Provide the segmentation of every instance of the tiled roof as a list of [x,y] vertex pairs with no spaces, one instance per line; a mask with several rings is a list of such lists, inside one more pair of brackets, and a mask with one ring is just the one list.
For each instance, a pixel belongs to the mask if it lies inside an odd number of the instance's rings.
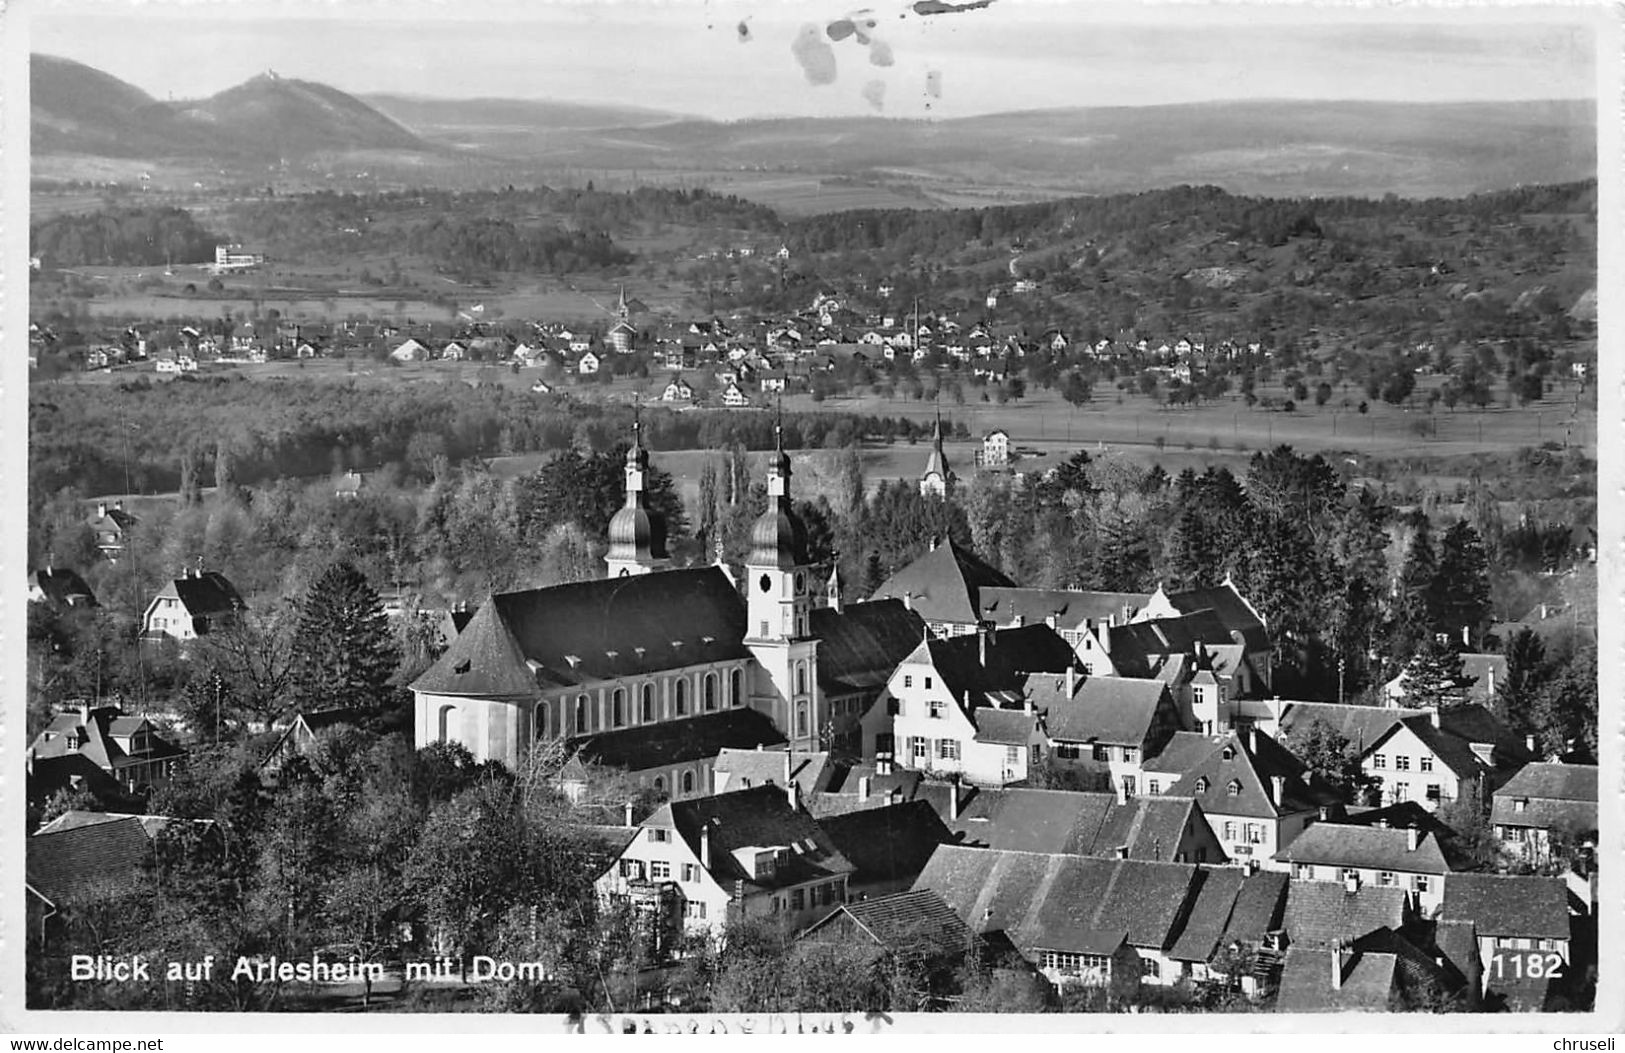
[[37,585],[47,603],[58,608],[71,606],[94,607],[98,605],[96,598],[88,585],[78,573],[68,568],[49,568],[34,572],[30,577],[31,584]]
[[1001,709],[982,705],[972,711],[971,717],[976,729],[974,737],[975,741],[989,744],[1024,747],[1030,742],[1038,724],[1038,715],[1018,709]]
[[971,710],[992,692],[1021,690],[1034,673],[1062,673],[1075,659],[1072,649],[1057,633],[1044,625],[991,631],[984,641],[980,633],[924,640],[902,660],[910,662],[930,661],[942,678],[944,686],[964,709]]
[[1190,614],[1202,611],[1212,611],[1219,617],[1226,629],[1252,634],[1261,632],[1265,625],[1257,614],[1242,598],[1231,583],[1227,582],[1219,586],[1163,594],[1171,607],[1183,614]]
[[1227,628],[1215,612],[1205,610],[1175,618],[1152,619],[1109,628],[1109,656],[1114,667],[1130,675],[1149,675],[1153,657],[1174,654],[1192,655],[1201,649],[1239,647],[1241,652],[1226,651],[1225,659],[1233,665],[1238,653],[1268,649],[1266,641],[1248,641],[1240,631]]
[[1149,594],[988,586],[980,590],[982,617],[1002,625],[1017,623],[1042,624],[1054,617],[1056,628],[1075,629],[1090,621],[1097,622],[1124,618],[1124,607],[1137,611],[1150,601]]
[[[748,886],[766,888],[787,886],[822,877],[849,874],[856,868],[832,846],[826,834],[806,811],[791,808],[782,789],[771,787],[758,787],[735,792],[669,803],[644,822],[644,827],[673,825],[695,856],[700,856],[701,827],[709,826],[713,877],[727,889],[739,880]],[[785,859],[770,877],[752,878],[731,854],[736,849],[754,847],[789,847]]]
[[1593,765],[1577,765],[1538,762],[1525,765],[1497,792],[1497,796],[1536,798],[1554,800],[1596,802],[1598,798],[1598,767]]
[[1064,683],[1056,690],[1057,677],[1039,678],[1030,690],[1034,704],[1045,711],[1046,728],[1052,739],[1083,743],[1094,742],[1141,747],[1153,728],[1158,706],[1168,694],[1166,685],[1159,681],[1117,677],[1097,676],[1083,678],[1070,698],[1065,697]]
[[1186,904],[1196,892],[1200,874],[1195,866],[945,846],[939,847],[913,888],[936,890],[972,929],[981,934],[1004,931],[1024,953],[1039,949],[1101,953],[1095,949],[1119,932],[1134,946],[1162,949],[1173,945]]
[[[1234,733],[1210,737],[1179,731],[1159,754],[1141,766],[1145,774],[1167,773],[1178,777],[1167,793],[1195,797],[1205,814],[1268,818],[1315,809],[1337,802],[1337,794],[1307,772],[1302,763],[1273,738],[1255,729],[1249,734]],[[1274,776],[1283,779],[1280,802],[1274,801]],[[1210,744],[1205,752],[1196,745],[1199,739]],[[1236,794],[1230,792],[1232,783],[1236,784]]]
[[835,919],[844,915],[882,946],[900,953],[951,956],[964,953],[973,944],[974,936],[957,914],[935,893],[929,890],[913,890],[847,904],[804,934],[804,938],[814,935]]
[[985,587],[1014,587],[1014,582],[971,552],[948,540],[892,575],[872,596],[871,600],[894,599],[903,601],[927,621],[958,624],[974,624],[979,620],[980,590]]
[[917,646],[924,637],[925,622],[897,599],[845,605],[839,613],[831,608],[814,608],[809,613],[809,633],[819,639],[817,670],[819,682],[826,694],[838,694],[878,688],[884,684],[899,662]]
[[1343,882],[1291,881],[1288,886],[1283,925],[1289,939],[1295,944],[1328,946],[1335,940],[1353,940],[1382,928],[1399,929],[1405,924],[1406,893],[1400,888],[1363,885],[1353,892],[1348,891]]
[[1525,766],[1492,795],[1491,823],[1500,825],[1557,830],[1583,834],[1598,829],[1598,767],[1591,765],[1570,765],[1546,763],[1532,763]]
[[1282,704],[1279,733],[1283,738],[1300,726],[1307,727],[1316,720],[1320,720],[1336,730],[1363,753],[1396,723],[1408,717],[1426,715],[1420,710],[1392,707],[1362,706],[1334,703],[1291,701]]
[[1182,933],[1169,952],[1170,957],[1178,960],[1208,962],[1219,946],[1236,899],[1247,876],[1244,870],[1232,866],[1207,871]]
[[1128,858],[1173,862],[1185,827],[1201,820],[1190,797],[1133,797],[1119,805],[1115,794],[1017,788],[974,790],[950,826],[964,844],[1011,851],[1115,857],[1119,847],[1127,847]]
[[721,569],[713,566],[574,583],[533,590],[494,595],[451,643],[443,656],[412,685],[412,690],[442,694],[535,697],[542,688],[632,677],[713,662],[746,659],[750,653],[742,644],[746,628],[745,604]]
[[69,754],[55,757],[36,757],[29,762],[26,779],[26,794],[29,804],[42,807],[56,793],[81,785],[95,796],[99,802],[114,807],[139,807],[138,802],[129,799],[121,785],[105,770],[84,754]]
[[[753,751],[759,745],[778,747],[787,742],[768,716],[755,710],[740,708],[685,719],[598,733],[570,739],[566,748],[590,761],[635,772],[716,757],[724,749]],[[780,752],[780,773],[782,777],[782,756]]]
[[207,571],[172,580],[158,595],[177,597],[188,613],[194,617],[231,613],[241,609],[245,606],[235,587],[222,575],[214,571]]
[[133,883],[151,851],[152,840],[138,817],[130,816],[107,822],[73,827],[48,833],[38,833],[27,839],[26,868],[28,882],[58,905],[93,894],[102,888],[127,887]]
[[[1421,831],[1319,822],[1307,828],[1274,856],[1278,861],[1384,871],[1441,875],[1451,872],[1436,835]],[[1417,838],[1416,849],[1410,849],[1410,838]]]
[[724,773],[728,776],[726,790],[734,790],[763,785],[785,786],[785,769],[787,756],[792,766],[790,779],[799,786],[804,796],[825,790],[833,777],[836,769],[827,751],[787,753],[785,747],[744,749],[725,747],[717,751],[714,768],[721,786]]
[[1563,878],[1551,877],[1480,874],[1455,874],[1445,882],[1441,919],[1453,921],[1471,921],[1480,936],[1569,939],[1571,934],[1567,891]]
[[1248,876],[1239,891],[1223,936],[1224,943],[1240,942],[1259,943],[1267,933],[1282,929],[1288,887],[1290,883],[1288,875],[1281,872],[1261,869]]
[[1291,946],[1286,953],[1276,999],[1276,1010],[1282,1012],[1387,1012],[1398,989],[1397,958],[1393,953],[1355,952],[1341,966],[1343,974],[1340,986],[1334,987],[1332,972],[1338,951],[1315,947]]
[[1480,961],[1476,927],[1471,920],[1452,920],[1441,917],[1434,922],[1433,937],[1434,944],[1444,958],[1447,965],[1463,977],[1471,977],[1483,967]]
[[951,841],[951,834],[928,801],[914,800],[817,819],[833,847],[857,868],[848,880],[864,883],[912,879],[926,866],[937,846]]

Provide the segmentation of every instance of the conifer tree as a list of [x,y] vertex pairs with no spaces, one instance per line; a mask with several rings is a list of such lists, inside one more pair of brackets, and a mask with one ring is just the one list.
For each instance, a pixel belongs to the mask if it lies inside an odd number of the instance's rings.
[[1436,608],[1433,629],[1462,640],[1464,646],[1475,646],[1491,614],[1491,590],[1487,555],[1478,532],[1465,520],[1458,520],[1444,535],[1440,546],[1433,590]]
[[1465,705],[1467,680],[1461,675],[1461,659],[1453,647],[1431,639],[1419,649],[1404,670],[1405,702],[1407,706],[1422,708],[1436,708],[1442,711]]
[[293,695],[297,704],[306,709],[350,708],[374,713],[386,707],[392,690],[390,682],[398,663],[398,653],[378,594],[352,564],[341,561],[330,566],[312,585],[299,606],[298,629],[294,643]]

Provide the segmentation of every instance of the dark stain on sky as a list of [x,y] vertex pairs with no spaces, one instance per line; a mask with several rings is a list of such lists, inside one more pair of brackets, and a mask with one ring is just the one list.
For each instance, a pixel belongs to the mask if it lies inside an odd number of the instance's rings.
[[864,99],[877,111],[883,111],[886,87],[883,81],[877,79],[868,81],[863,88],[861,93]]
[[911,6],[916,15],[927,16],[963,12],[990,7],[994,0],[973,0],[963,3],[950,3],[943,0],[919,0]]
[[749,27],[748,20],[741,20],[737,25],[737,31],[738,41],[742,43],[748,42],[753,38]]
[[883,41],[876,40],[870,45],[869,54],[871,64],[878,67],[888,67],[895,63],[891,47]]
[[810,23],[803,26],[792,46],[792,52],[808,81],[816,86],[833,83],[836,78],[836,61],[833,48],[823,39],[817,25]]

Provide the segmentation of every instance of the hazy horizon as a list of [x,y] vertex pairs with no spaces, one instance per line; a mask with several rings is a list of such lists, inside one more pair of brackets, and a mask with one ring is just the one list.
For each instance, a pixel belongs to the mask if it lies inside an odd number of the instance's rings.
[[1187,8],[1001,0],[986,8],[923,17],[903,2],[856,11],[843,5],[639,0],[611,5],[562,2],[524,8],[492,0],[447,7],[412,3],[388,7],[388,19],[366,19],[370,5],[297,0],[273,5],[153,2],[140,5],[78,0],[37,5],[32,12],[30,50],[82,62],[164,99],[204,98],[272,69],[283,77],[320,82],[354,95],[397,95],[429,100],[495,99],[622,107],[711,120],[845,116],[937,118],[1089,107],[1134,107],[1206,102],[1422,102],[1594,101],[1597,97],[1596,11],[1567,9],[1320,8],[1310,12],[1294,5]]

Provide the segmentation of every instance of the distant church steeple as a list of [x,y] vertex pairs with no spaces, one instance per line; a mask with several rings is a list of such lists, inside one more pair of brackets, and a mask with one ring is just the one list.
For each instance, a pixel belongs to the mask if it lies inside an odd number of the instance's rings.
[[608,530],[610,546],[605,558],[609,578],[621,577],[668,569],[670,561],[666,548],[666,524],[662,515],[648,508],[645,489],[649,463],[648,453],[641,444],[641,422],[634,404],[633,441],[626,454],[625,471],[626,503],[611,519]]
[[921,495],[946,498],[952,490],[956,479],[947,461],[943,448],[942,425],[939,407],[937,412],[932,441],[932,448],[926,467],[919,484]]

